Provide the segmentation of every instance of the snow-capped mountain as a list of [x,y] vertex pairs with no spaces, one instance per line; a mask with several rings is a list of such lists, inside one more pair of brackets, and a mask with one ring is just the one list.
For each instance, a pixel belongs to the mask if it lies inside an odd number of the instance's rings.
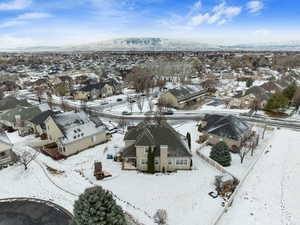
[[114,51],[131,50],[148,50],[153,51],[174,50],[219,50],[218,46],[214,45],[205,44],[196,42],[184,41],[156,38],[127,38],[123,39],[117,39],[88,44],[85,45],[73,46],[67,49],[74,50],[110,50]]

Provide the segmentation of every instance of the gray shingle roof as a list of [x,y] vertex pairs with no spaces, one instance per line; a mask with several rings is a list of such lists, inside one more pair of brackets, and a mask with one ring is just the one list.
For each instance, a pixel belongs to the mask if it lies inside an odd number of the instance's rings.
[[[136,140],[135,146],[155,146],[155,155],[158,156],[160,155],[160,146],[164,145],[168,146],[168,157],[190,157],[191,153],[187,145],[187,141],[185,137],[174,130],[170,125],[163,121],[160,125],[147,122],[142,122],[135,127],[129,129],[124,138],[124,140]],[[127,151],[123,152],[124,156],[130,155],[134,154]],[[134,150],[135,152],[135,147]]]
[[238,141],[251,129],[249,125],[245,122],[234,116],[228,115],[230,116],[212,115],[206,115],[204,119],[207,123],[207,124],[204,128],[204,129],[207,133],[226,138]]

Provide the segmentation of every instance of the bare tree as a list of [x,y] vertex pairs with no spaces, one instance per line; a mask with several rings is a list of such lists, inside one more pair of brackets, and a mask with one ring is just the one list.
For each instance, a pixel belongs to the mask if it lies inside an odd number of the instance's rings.
[[154,106],[153,99],[149,96],[147,96],[148,104],[150,112],[153,112]]
[[141,113],[143,112],[144,105],[145,101],[145,98],[142,96],[138,96],[136,100],[137,105]]
[[25,170],[27,170],[30,164],[33,160],[35,160],[39,153],[37,150],[35,153],[31,153],[30,151],[26,150],[25,150],[19,155],[18,160],[18,162],[23,165]]
[[251,145],[251,144],[243,146],[242,147],[239,152],[239,155],[241,160],[241,164],[243,163],[244,159],[248,153],[252,150]]
[[66,104],[64,96],[61,96],[61,106],[63,111],[65,112],[66,110]]
[[130,112],[132,113],[133,109],[133,105],[134,103],[132,99],[128,96],[127,97],[127,106]]
[[51,110],[53,109],[53,100],[52,95],[49,91],[47,94],[47,102]]
[[42,99],[44,90],[42,88],[38,88],[37,91],[37,95],[39,103],[41,104]]
[[154,217],[154,222],[158,224],[159,225],[166,225],[167,223],[168,218],[167,211],[164,209],[160,209],[154,214],[153,219]]

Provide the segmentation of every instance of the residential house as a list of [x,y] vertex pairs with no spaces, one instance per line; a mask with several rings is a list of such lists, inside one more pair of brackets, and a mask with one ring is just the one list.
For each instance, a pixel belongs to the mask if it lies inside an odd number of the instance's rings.
[[36,135],[41,136],[45,135],[47,134],[46,129],[45,121],[49,116],[53,116],[59,113],[60,112],[49,110],[45,111],[44,111],[35,116],[34,118],[30,120],[33,131]]
[[65,75],[61,76],[54,77],[56,78],[53,80],[53,84],[56,85],[63,83],[64,84],[70,85],[74,82],[73,81],[72,77]]
[[204,98],[203,97],[207,92],[206,90],[196,86],[190,85],[186,85],[184,86],[180,86],[176,88],[170,90],[164,93],[160,96],[159,102],[160,102],[165,105],[176,108],[182,108],[187,105],[195,103],[200,101]]
[[270,82],[267,82],[261,85],[260,87],[264,88],[267,92],[273,94],[277,93],[282,92],[284,88],[280,86],[277,82],[273,81],[268,81]]
[[246,140],[251,136],[252,132],[252,127],[247,123],[237,117],[231,115],[227,116],[217,115],[206,115],[201,125],[202,129],[203,136],[207,138],[208,144],[214,145],[220,142],[220,141],[224,141],[229,147],[233,152],[238,152],[240,148],[245,140]]
[[149,151],[154,151],[155,159],[155,171],[165,172],[165,171],[188,170],[192,168],[192,155],[188,145],[186,137],[177,132],[166,122],[162,122],[159,124],[148,122],[142,122],[134,127],[129,127],[124,139],[125,143],[125,147],[122,152],[123,164],[123,169],[135,169],[141,171],[147,171],[148,167],[147,162]]
[[13,145],[11,143],[5,132],[0,130],[0,168],[4,166],[6,166],[10,164],[15,162],[16,160],[16,155],[13,153],[12,148]]
[[25,100],[19,100],[12,96],[8,96],[0,100],[0,111],[2,111],[15,108],[15,107],[20,106],[28,107],[33,106]]
[[48,140],[55,142],[57,144],[59,153],[65,156],[69,156],[77,153],[89,148],[108,141],[110,137],[101,121],[97,118],[89,117],[89,115],[84,112],[65,112],[67,113],[62,113],[51,115],[46,119],[45,123]]
[[90,100],[107,97],[111,96],[115,94],[119,94],[121,89],[117,83],[113,80],[109,80],[109,81],[100,82],[95,84],[90,84],[78,90],[73,93],[73,96],[75,100]]
[[263,87],[257,86],[253,86],[247,90],[245,94],[245,96],[249,95],[251,94],[255,96],[255,100],[257,101],[259,109],[260,108],[264,108],[268,100],[271,96],[272,94],[266,91]]
[[9,109],[5,111],[0,114],[0,123],[15,130],[18,130],[18,132],[20,136],[24,136],[29,134],[33,132],[31,125],[30,120],[42,112],[40,108],[37,106],[26,107],[20,106],[18,106],[12,109]]
[[256,98],[253,94],[249,94],[241,97],[234,97],[230,99],[229,98],[228,106],[229,108],[234,109],[250,109],[253,105],[254,102]]

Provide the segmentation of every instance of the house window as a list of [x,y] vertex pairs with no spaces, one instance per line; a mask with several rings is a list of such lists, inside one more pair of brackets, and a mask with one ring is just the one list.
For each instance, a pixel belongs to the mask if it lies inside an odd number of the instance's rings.
[[144,147],[144,153],[147,154],[149,150],[149,147]]
[[0,157],[3,157],[7,154],[5,152],[0,152]]
[[159,161],[157,160],[155,160],[155,165],[158,165],[159,163]]
[[172,161],[168,161],[168,165],[172,165]]
[[143,165],[147,164],[147,160],[143,159],[141,161],[142,166]]
[[187,165],[187,160],[185,159],[179,159],[181,160],[176,160],[176,165]]

